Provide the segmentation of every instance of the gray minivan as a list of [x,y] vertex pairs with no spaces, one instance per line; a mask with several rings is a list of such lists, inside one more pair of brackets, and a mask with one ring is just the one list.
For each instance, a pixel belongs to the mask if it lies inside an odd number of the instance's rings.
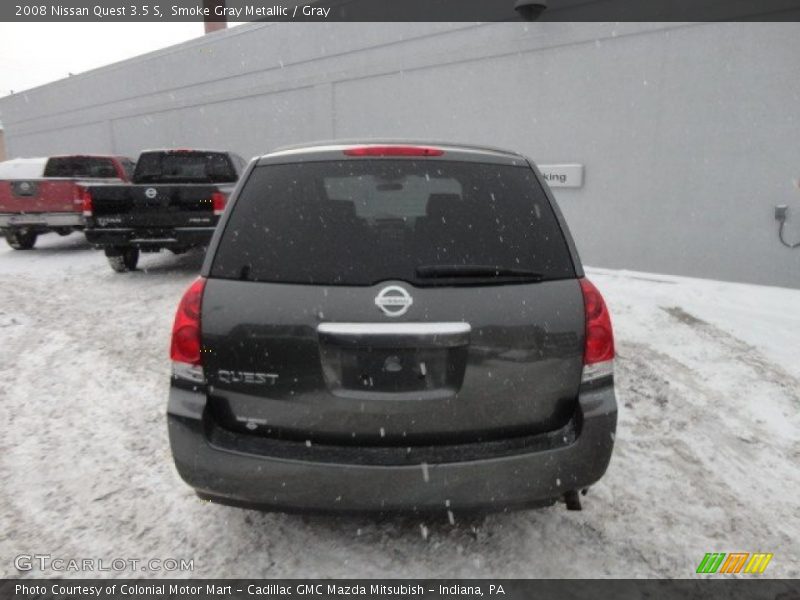
[[603,476],[612,452],[617,413],[613,379],[614,342],[608,310],[598,290],[586,279],[568,228],[542,176],[531,161],[512,151],[448,144],[396,142],[335,142],[279,150],[251,161],[232,196],[211,242],[201,273],[179,304],[172,337],[173,374],[168,405],[168,422],[172,451],[179,474],[201,497],[229,504],[290,511],[338,512],[499,509],[548,505],[562,498],[570,509],[580,508],[579,493]]

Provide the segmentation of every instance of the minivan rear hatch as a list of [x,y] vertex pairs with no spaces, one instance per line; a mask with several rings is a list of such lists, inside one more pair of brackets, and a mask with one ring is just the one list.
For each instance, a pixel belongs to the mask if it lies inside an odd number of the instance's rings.
[[583,300],[571,255],[553,209],[532,168],[524,161],[455,160],[446,153],[439,156],[363,156],[255,166],[232,209],[209,268],[202,309],[203,361],[213,417],[229,428],[260,435],[338,444],[409,445],[469,442],[556,431],[568,426],[574,413],[581,374],[584,329]]

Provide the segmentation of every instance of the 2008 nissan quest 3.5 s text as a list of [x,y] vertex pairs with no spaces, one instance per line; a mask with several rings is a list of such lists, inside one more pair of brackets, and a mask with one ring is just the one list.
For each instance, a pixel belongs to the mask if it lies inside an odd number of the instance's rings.
[[599,291],[587,280],[562,215],[536,166],[520,154],[493,149],[442,144],[338,143],[283,149],[251,161],[231,199],[210,244],[201,273],[180,302],[174,325],[171,352],[173,375],[167,411],[171,448],[179,474],[203,498],[229,504],[290,511],[408,511],[496,509],[547,505],[563,498],[568,508],[580,509],[579,493],[603,476],[612,452],[617,415],[613,378],[614,344],[609,314]]

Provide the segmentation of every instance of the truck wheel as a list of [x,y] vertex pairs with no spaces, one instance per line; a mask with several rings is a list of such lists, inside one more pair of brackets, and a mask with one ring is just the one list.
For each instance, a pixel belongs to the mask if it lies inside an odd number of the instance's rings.
[[110,248],[105,251],[109,264],[113,270],[120,273],[135,270],[139,259],[139,252],[138,248]]
[[32,249],[36,242],[38,235],[37,233],[28,231],[16,231],[6,234],[7,243],[15,250],[25,250]]

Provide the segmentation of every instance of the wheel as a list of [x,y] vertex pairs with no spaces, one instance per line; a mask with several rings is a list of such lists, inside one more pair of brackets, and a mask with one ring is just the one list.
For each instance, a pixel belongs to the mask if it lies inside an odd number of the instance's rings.
[[32,249],[36,242],[38,235],[37,233],[23,230],[19,230],[6,234],[7,243],[15,250],[25,250]]
[[55,230],[56,233],[60,236],[67,236],[71,234],[73,230],[66,228],[60,228]]
[[138,248],[129,247],[123,248],[116,247],[114,248],[108,248],[105,252],[110,265],[113,270],[120,273],[135,270],[139,259],[139,252]]

